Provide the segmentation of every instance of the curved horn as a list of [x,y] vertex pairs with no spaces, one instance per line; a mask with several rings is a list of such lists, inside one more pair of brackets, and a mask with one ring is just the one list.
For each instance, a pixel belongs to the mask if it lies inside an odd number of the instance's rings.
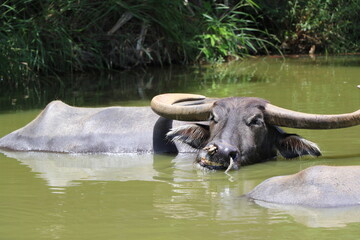
[[198,105],[193,104],[185,105],[173,105],[173,104],[186,101],[206,100],[206,96],[191,94],[167,93],[168,94],[163,94],[155,96],[151,102],[151,107],[154,112],[163,117],[170,119],[186,121],[203,121],[208,120],[212,105],[214,101],[209,101],[211,102],[203,101],[205,102]]
[[293,111],[286,109],[278,107],[274,105],[268,103],[265,107],[265,120],[269,123],[275,125],[294,128],[313,129],[328,129],[343,128],[348,127],[355,126],[360,124],[360,109],[352,113],[333,115],[329,115],[311,114]]

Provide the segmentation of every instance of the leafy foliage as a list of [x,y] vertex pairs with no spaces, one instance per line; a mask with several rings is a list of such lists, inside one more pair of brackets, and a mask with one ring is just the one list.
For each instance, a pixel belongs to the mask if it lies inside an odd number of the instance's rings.
[[356,0],[347,1],[343,0],[316,0],[306,1],[294,0],[288,1],[278,0],[266,1],[260,0],[259,4],[265,17],[264,26],[269,29],[272,29],[272,33],[276,35],[281,40],[283,50],[292,53],[307,53],[313,44],[321,52],[339,53],[340,52],[355,52],[360,50],[360,18],[359,14],[360,8],[360,2]]
[[249,14],[241,10],[247,7],[255,8],[256,6],[253,2],[249,1],[245,2],[241,1],[231,8],[223,4],[216,5],[215,11],[209,14],[205,13],[202,14],[204,21],[203,20],[204,28],[203,33],[196,36],[196,38],[200,50],[200,54],[204,56],[206,60],[221,61],[229,57],[233,57],[237,58],[242,57],[250,52],[257,53],[257,46],[266,48],[263,40],[256,37],[254,33],[259,30],[252,28],[255,24],[253,17]]
[[47,0],[5,0],[0,5],[0,57],[1,61],[0,74],[2,80],[15,83],[20,79],[30,79],[38,74],[45,75],[52,75],[66,72],[81,71],[89,69],[104,69],[125,68],[149,64],[160,64],[177,62],[188,63],[201,58],[208,60],[217,60],[224,59],[227,55],[242,56],[250,52],[256,52],[258,48],[264,48],[266,43],[255,37],[257,31],[254,27],[255,18],[241,10],[247,7],[255,8],[256,6],[251,0],[241,1],[233,6],[227,6],[223,4],[212,4],[207,2],[175,0],[170,1],[148,0],[135,0],[131,1],[113,0],[100,1],[92,0],[69,0],[65,1]]
[[284,50],[292,53],[305,52],[314,44],[318,49],[333,52],[358,51],[360,47],[359,39],[360,35],[360,3],[356,0],[315,0],[307,1],[293,0],[289,1],[279,0],[257,0],[255,4],[253,0],[204,1],[200,0],[103,0],[68,0],[64,1],[50,0],[5,0],[0,2],[0,84],[5,83],[10,86],[27,85],[39,76],[54,76],[65,73],[80,71],[112,69],[124,69],[152,64],[191,63],[195,61],[208,61],[215,62],[241,58],[250,54],[261,54],[276,50],[280,39]]

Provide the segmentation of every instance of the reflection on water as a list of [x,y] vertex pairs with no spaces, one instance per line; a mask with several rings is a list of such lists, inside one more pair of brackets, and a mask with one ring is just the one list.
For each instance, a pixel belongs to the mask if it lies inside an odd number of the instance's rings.
[[[29,85],[13,90],[0,85],[0,111],[37,108],[41,109],[49,102],[55,99],[60,99],[71,105],[82,106],[113,105],[119,104],[124,105],[147,105],[150,99],[157,94],[165,92],[178,92],[199,93],[213,97],[242,96],[256,96],[268,99],[276,104],[285,103],[285,108],[295,103],[304,107],[315,102],[325,104],[317,98],[338,100],[349,97],[344,90],[352,96],[356,93],[356,87],[359,83],[357,79],[353,77],[360,73],[359,66],[360,56],[347,56],[343,57],[318,57],[314,60],[305,57],[296,59],[268,58],[258,58],[240,62],[233,62],[215,67],[211,66],[195,67],[172,67],[168,68],[128,71],[100,75],[92,74],[86,74],[65,76],[61,79],[47,79],[41,84]],[[329,91],[328,85],[335,87]],[[274,91],[282,92],[274,96]]]
[[76,185],[78,180],[113,181],[130,181],[134,180],[143,181],[151,181],[157,176],[156,172],[153,168],[153,155],[149,154],[120,154],[114,155],[98,154],[62,154],[52,153],[30,152],[4,152],[7,157],[13,158],[28,166],[32,171],[38,173],[39,177],[43,178],[47,181],[47,185],[51,187],[66,187]]
[[[360,165],[360,126],[351,128],[334,130],[314,130],[286,129],[291,133],[296,133],[318,144],[322,150],[323,158],[305,158],[289,161],[282,159],[245,167],[237,171],[231,171],[228,176],[222,172],[205,172],[193,166],[194,154],[183,154],[176,156],[141,154],[119,155],[73,155],[48,153],[0,152],[0,238],[11,239],[205,239],[286,239],[300,236],[305,239],[354,239],[358,234],[360,212],[358,208],[316,209],[251,202],[242,196],[262,181],[272,176],[292,174],[308,167],[321,164],[336,165]],[[49,89],[39,86],[13,92],[0,88],[0,137],[23,126],[35,117],[39,110],[23,111],[11,111],[22,109],[41,109],[51,100],[57,98],[73,105],[93,106],[128,105],[148,105],[150,98],[158,93],[167,92],[185,92],[203,94],[210,97],[241,96],[255,96],[264,98],[279,106],[306,112],[319,113],[341,113],[356,111],[360,105],[360,90],[355,87],[360,84],[358,77],[360,73],[359,57],[345,57],[335,58],[318,57],[294,59],[258,58],[238,63],[234,62],[216,67],[159,69],[146,71],[132,71],[106,76],[95,76],[96,82],[84,75],[62,80],[62,83],[48,81]]]
[[[328,228],[343,227],[350,223],[360,222],[360,207],[355,207],[320,209],[267,203],[259,201],[252,202],[242,196],[257,185],[259,180],[256,175],[261,167],[261,172],[276,168],[278,168],[276,176],[290,170],[296,172],[299,168],[307,168],[306,163],[296,161],[291,164],[285,162],[271,162],[262,168],[259,164],[256,169],[244,169],[239,172],[231,172],[227,175],[222,172],[205,171],[193,165],[194,154],[182,154],[175,156],[144,154],[94,154],[88,155],[27,152],[3,152],[7,157],[16,159],[23,165],[27,166],[39,177],[46,181],[50,191],[54,194],[66,194],[68,187],[78,186],[86,181],[106,182],[111,181],[123,182],[132,181],[165,183],[168,187],[155,188],[151,192],[154,211],[160,211],[166,218],[179,219],[208,218],[210,210],[212,220],[221,221],[255,221],[265,216],[270,217],[268,224],[289,222],[289,215],[297,222],[309,227],[324,227]],[[197,204],[202,204],[207,207],[203,208]],[[285,166],[286,171],[280,169]],[[209,205],[213,209],[208,209]]]
[[331,228],[340,227],[345,227],[347,224],[352,223],[360,222],[360,206],[345,207],[337,208],[310,208],[298,206],[284,205],[256,201],[256,203],[263,207],[267,208],[272,213],[279,213],[291,215],[295,221],[310,227],[316,228],[321,227]]

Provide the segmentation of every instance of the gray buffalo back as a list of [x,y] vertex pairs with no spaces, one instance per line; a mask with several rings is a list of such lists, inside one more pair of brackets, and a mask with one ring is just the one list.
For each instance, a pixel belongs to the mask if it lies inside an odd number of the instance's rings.
[[[49,104],[41,113],[37,118],[24,127],[9,134],[0,140],[0,147],[7,149],[25,151],[74,152],[78,153],[101,152],[113,153],[134,152],[152,152],[154,147],[153,138],[154,126],[159,117],[148,107],[118,107],[96,108],[80,108],[68,106],[60,101],[54,101]],[[165,132],[169,129],[162,129],[160,125],[160,132]],[[171,127],[171,122],[167,124],[166,128]]]
[[334,207],[360,205],[360,166],[315,166],[306,169],[295,174],[287,176],[281,176],[273,177],[264,181],[246,195],[253,200],[271,203],[308,206],[311,207]]

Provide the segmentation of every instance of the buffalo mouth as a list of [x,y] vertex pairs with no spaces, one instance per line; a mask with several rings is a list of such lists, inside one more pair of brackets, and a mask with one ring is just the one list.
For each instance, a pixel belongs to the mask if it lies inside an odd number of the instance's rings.
[[225,164],[219,162],[215,162],[205,158],[206,157],[202,157],[198,162],[198,164],[202,167],[212,170],[223,170],[227,169],[228,166],[225,166]]
[[221,159],[220,161],[217,159],[212,160],[208,155],[204,155],[206,156],[198,156],[197,160],[195,161],[202,167],[211,170],[225,170],[225,173],[232,169],[238,169],[237,159],[234,159],[230,157],[229,159]]

